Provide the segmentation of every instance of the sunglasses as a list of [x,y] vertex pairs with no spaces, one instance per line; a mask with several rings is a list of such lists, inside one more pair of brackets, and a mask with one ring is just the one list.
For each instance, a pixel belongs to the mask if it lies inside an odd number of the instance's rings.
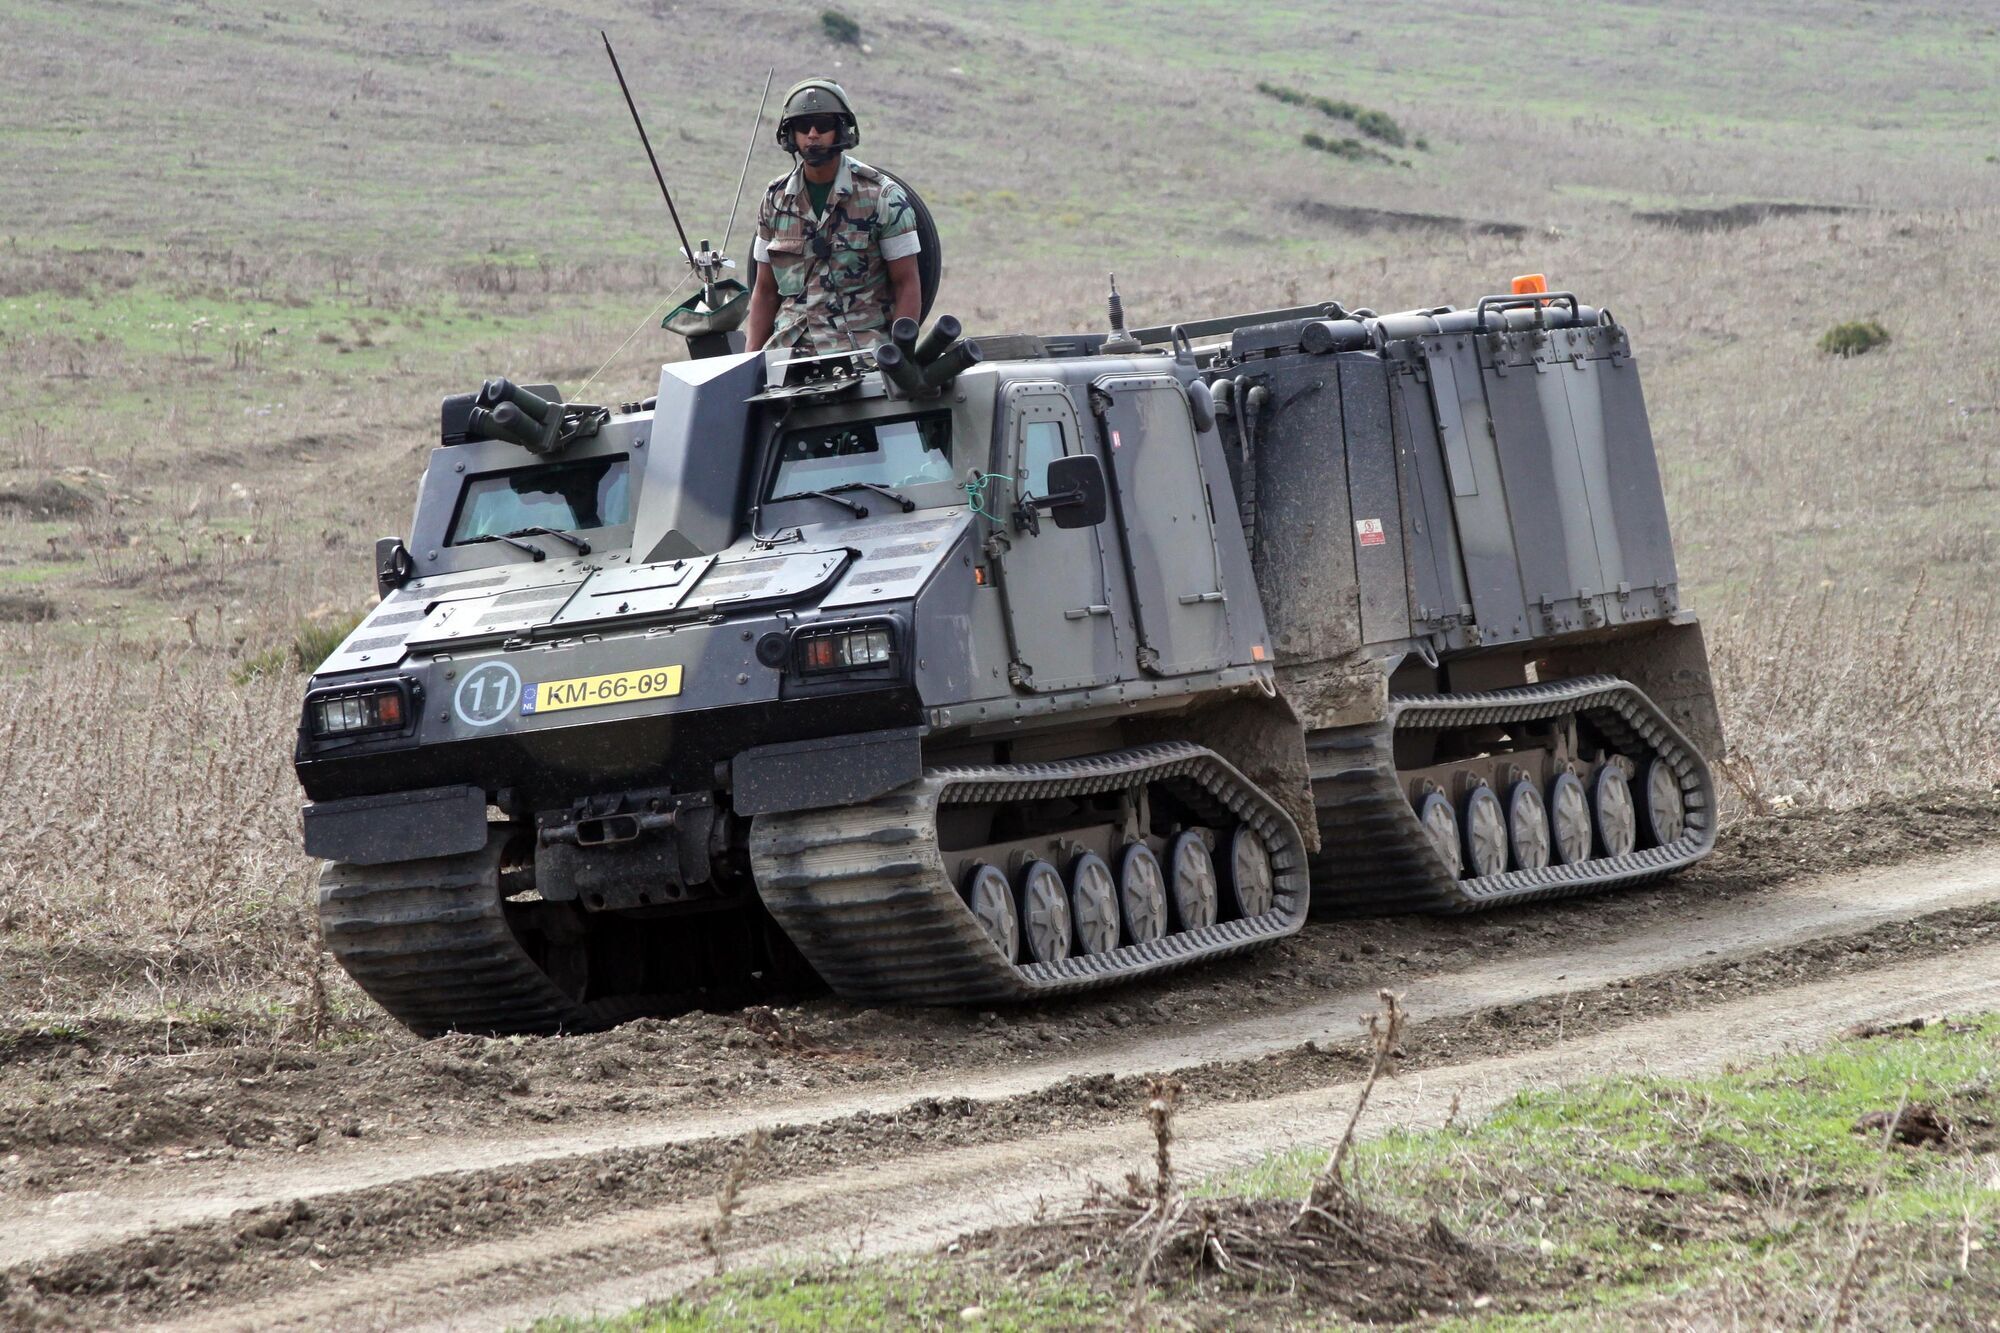
[[820,134],[838,134],[843,127],[843,121],[836,115],[806,115],[792,118],[788,123],[791,130],[797,133]]

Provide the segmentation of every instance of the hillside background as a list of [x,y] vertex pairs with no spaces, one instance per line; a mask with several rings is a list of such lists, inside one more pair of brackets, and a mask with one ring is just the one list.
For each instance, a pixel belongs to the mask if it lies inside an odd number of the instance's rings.
[[[1349,4],[843,4],[860,44],[833,41],[816,5],[346,3],[0,3],[11,63],[0,94],[0,607],[0,783],[16,810],[0,827],[0,950],[64,960],[35,1003],[122,1002],[184,986],[231,993],[294,982],[313,951],[289,760],[303,657],[372,599],[371,541],[402,530],[442,397],[500,373],[611,401],[643,396],[674,347],[654,325],[680,274],[661,204],[597,40],[610,31],[692,232],[720,240],[763,79],[833,74],[860,104],[866,157],[914,180],[936,212],[948,259],[939,306],[980,331],[1097,327],[1108,269],[1141,324],[1325,298],[1386,309],[1471,301],[1529,270],[1619,313],[1641,354],[1689,601],[1707,620],[1732,745],[1724,770],[1737,814],[2000,782],[2000,618],[1990,587],[2000,510],[2000,376],[1990,313],[2000,302],[2000,22],[1989,5],[1800,3],[1534,5],[1448,0],[1420,8]],[[764,121],[731,249],[745,252],[757,186],[785,169]],[[1830,326],[1875,319],[1891,341],[1860,358],[1819,351]],[[1401,143],[1315,109],[1314,97],[1381,114]]]

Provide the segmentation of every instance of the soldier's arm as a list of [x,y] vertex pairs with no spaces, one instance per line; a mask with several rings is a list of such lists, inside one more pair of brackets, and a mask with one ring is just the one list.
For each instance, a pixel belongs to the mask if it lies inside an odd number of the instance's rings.
[[916,215],[907,193],[891,180],[885,184],[877,205],[878,237],[891,288],[892,304],[891,319],[906,317],[919,320],[922,306],[921,281],[918,256],[921,246],[916,227]]
[[757,265],[745,328],[746,350],[761,350],[771,337],[780,300],[771,263],[769,244],[774,231],[777,190],[783,178],[769,186],[759,206],[752,256]]
[[746,349],[760,350],[771,337],[779,299],[772,268],[769,263],[760,263],[758,269],[749,305],[746,326]]
[[920,319],[922,304],[921,280],[918,259],[914,254],[887,262],[887,269],[892,291],[892,319],[906,317],[916,320]]

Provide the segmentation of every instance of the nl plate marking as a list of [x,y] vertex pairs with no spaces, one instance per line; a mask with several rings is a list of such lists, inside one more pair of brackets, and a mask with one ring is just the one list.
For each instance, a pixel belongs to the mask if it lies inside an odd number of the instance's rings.
[[666,666],[555,681],[540,682],[522,689],[520,711],[525,715],[676,696],[681,692],[683,669],[680,665]]

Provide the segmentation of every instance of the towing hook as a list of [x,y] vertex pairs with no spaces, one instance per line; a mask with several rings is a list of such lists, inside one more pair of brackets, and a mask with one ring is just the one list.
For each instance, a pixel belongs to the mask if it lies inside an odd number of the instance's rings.
[[672,832],[679,827],[679,808],[578,817],[573,822],[543,829],[541,839],[544,845],[562,842],[584,847],[599,847],[635,841],[644,835]]

